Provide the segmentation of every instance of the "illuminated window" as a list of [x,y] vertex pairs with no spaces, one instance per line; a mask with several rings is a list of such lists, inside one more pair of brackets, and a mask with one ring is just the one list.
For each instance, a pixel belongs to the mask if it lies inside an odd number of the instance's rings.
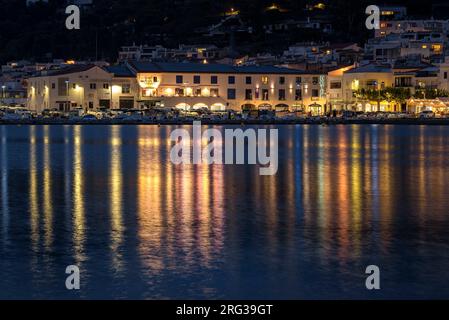
[[267,83],[268,85],[269,78],[267,76],[263,76],[261,79],[262,84],[266,85]]
[[433,52],[438,53],[442,52],[442,45],[440,44],[433,44],[432,47],[431,46]]

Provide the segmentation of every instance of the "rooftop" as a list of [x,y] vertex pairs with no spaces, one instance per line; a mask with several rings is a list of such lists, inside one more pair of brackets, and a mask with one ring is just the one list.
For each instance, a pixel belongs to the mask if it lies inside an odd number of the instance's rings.
[[128,63],[131,69],[135,72],[168,72],[191,73],[218,73],[263,74],[304,74],[304,71],[282,67],[270,66],[244,66],[238,67],[222,64],[211,64],[189,63],[164,63],[132,61]]
[[391,67],[388,65],[382,65],[370,64],[366,64],[368,65],[361,66],[350,70],[345,73],[387,73],[391,72]]
[[57,70],[49,71],[45,74],[49,76],[54,76],[63,75],[81,72],[87,71],[97,66],[90,64],[78,64],[76,65],[71,65]]
[[124,65],[114,65],[116,66],[111,66],[105,67],[105,70],[110,73],[111,73],[116,77],[132,77],[136,75],[126,66]]

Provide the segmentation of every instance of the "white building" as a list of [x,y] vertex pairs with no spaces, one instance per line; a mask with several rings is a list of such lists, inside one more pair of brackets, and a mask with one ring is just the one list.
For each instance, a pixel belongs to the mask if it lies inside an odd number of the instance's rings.
[[449,20],[436,20],[432,19],[424,20],[413,20],[403,20],[381,21],[380,24],[380,29],[375,30],[375,37],[384,37],[390,34],[394,33],[398,34],[403,33],[428,32],[434,32],[439,33],[448,34],[449,30]]
[[84,110],[94,109],[102,107],[106,108],[110,108],[113,95],[112,84],[112,74],[97,66],[93,65],[73,65],[60,70],[43,72],[39,76],[33,77],[28,79],[27,105],[30,110],[41,112],[46,109],[50,109],[62,111],[68,111],[77,108],[81,108]]
[[242,110],[279,109],[302,110],[306,112],[319,113],[324,112],[326,97],[326,75],[307,73],[298,70],[268,66],[250,66],[236,67],[228,65],[184,63],[155,63],[134,61],[124,65],[109,67],[104,69],[91,65],[76,65],[30,78],[28,89],[28,106],[31,110],[40,111],[47,109],[66,111],[76,108],[81,108],[85,110],[101,108],[146,108],[155,107],[178,108],[183,110],[206,108],[213,110]]
[[225,51],[216,47],[215,45],[181,45],[177,48],[166,48],[160,45],[152,46],[141,45],[123,46],[118,54],[118,62],[133,61],[178,61],[189,60],[193,61],[214,60],[222,57]]
[[158,105],[186,109],[208,108],[218,110],[266,109],[287,108],[291,110],[301,109],[307,112],[320,113],[324,111],[326,95],[326,75],[308,74],[298,70],[268,66],[248,66],[236,67],[227,65],[183,63],[154,63],[132,62],[127,65],[136,75],[137,81],[141,89],[138,98],[142,106]]
[[394,62],[397,58],[415,55],[428,59],[437,57],[443,55],[445,47],[447,43],[447,36],[441,33],[423,32],[409,32],[405,33],[393,33],[381,38],[374,38],[369,40],[365,45],[365,56],[371,60],[374,60],[380,62]]

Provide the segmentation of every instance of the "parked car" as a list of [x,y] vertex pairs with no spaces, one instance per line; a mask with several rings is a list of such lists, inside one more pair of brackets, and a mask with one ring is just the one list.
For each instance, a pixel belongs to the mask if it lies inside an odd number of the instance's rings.
[[81,119],[83,121],[94,121],[98,119],[93,115],[91,114],[86,114],[88,115],[84,115]]
[[433,111],[427,110],[425,110],[421,112],[420,111],[419,118],[435,118],[435,113]]
[[22,116],[14,111],[15,110],[5,110],[3,115],[2,118],[3,120],[12,121],[22,120]]

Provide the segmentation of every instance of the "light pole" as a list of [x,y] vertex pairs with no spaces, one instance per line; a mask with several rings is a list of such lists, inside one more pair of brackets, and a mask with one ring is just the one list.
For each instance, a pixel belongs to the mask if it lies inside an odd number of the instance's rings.
[[113,107],[113,84],[111,80],[110,84],[110,88],[109,86],[111,100],[110,101],[110,105],[109,107],[112,111]]
[[69,80],[67,80],[65,81],[66,85],[66,90],[68,102],[67,103],[64,111],[69,111],[70,107],[70,100],[69,85]]
[[5,90],[6,86],[4,85],[2,85],[2,102],[4,105],[5,95]]

